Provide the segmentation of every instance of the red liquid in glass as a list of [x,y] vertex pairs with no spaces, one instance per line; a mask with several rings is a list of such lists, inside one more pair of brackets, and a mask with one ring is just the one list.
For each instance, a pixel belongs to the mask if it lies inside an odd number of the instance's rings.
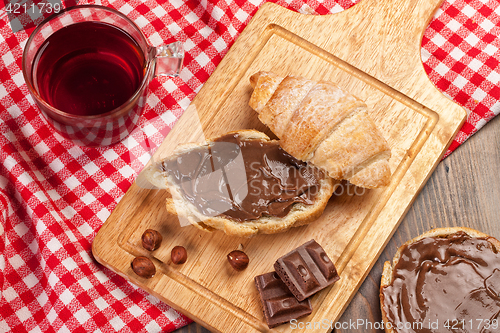
[[144,55],[136,41],[126,32],[114,26],[100,22],[81,22],[63,28],[57,31],[48,38],[40,48],[35,58],[35,65],[32,73],[36,87],[42,98],[48,103],[59,110],[76,115],[95,115],[104,113],[114,109],[125,103],[139,88],[144,76],[145,64]]

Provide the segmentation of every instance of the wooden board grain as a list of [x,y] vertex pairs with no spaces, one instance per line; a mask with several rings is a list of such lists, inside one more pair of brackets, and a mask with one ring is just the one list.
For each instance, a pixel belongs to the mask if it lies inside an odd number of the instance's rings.
[[[365,190],[343,183],[320,219],[312,224],[275,235],[261,235],[248,239],[227,236],[221,232],[208,233],[189,226],[183,227],[176,217],[167,214],[165,207],[166,191],[148,188],[138,179],[127,192],[94,239],[93,252],[96,260],[213,331],[236,332],[327,332],[344,310],[420,190],[440,160],[449,144],[465,119],[465,111],[441,94],[427,78],[420,59],[420,45],[423,32],[441,0],[364,0],[351,8],[338,14],[322,16],[298,14],[268,2],[261,7],[154,155],[153,161],[168,156],[177,143],[199,141],[236,129],[254,128],[271,134],[247,105],[251,92],[248,77],[258,70],[271,70],[282,75],[291,74],[305,76],[313,79],[333,81],[367,102],[370,114],[390,144],[392,151],[390,163],[393,176],[390,185],[383,189]],[[312,238],[316,239],[335,262],[342,280],[311,298],[314,312],[294,325],[285,325],[269,330],[263,318],[262,309],[253,281],[254,276],[273,270],[273,263],[277,258]],[[146,255],[153,259],[159,273],[150,279],[140,278],[131,271],[130,263],[137,255]],[[149,228],[160,230],[164,239],[160,248],[152,253],[142,250],[140,239],[142,232]],[[241,272],[232,271],[226,260],[227,253],[241,246],[251,259],[248,268]],[[183,245],[188,251],[188,261],[181,266],[170,262],[170,249],[176,245]]]

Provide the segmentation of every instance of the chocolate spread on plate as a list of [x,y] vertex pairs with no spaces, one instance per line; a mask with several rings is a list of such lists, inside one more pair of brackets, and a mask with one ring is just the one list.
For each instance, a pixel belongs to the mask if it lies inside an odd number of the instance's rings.
[[393,272],[393,283],[382,289],[383,299],[383,307],[393,328],[398,332],[500,332],[500,255],[490,242],[481,238],[472,238],[463,232],[458,232],[445,238],[431,237],[422,239],[408,246],[402,251],[400,259]]
[[175,158],[164,163],[164,167],[179,186],[185,199],[192,203],[202,214],[209,216],[222,216],[241,221],[257,219],[264,215],[282,217],[288,214],[294,204],[301,203],[308,205],[312,203],[320,188],[320,180],[326,177],[320,170],[309,166],[286,153],[277,143],[259,140],[242,140],[238,133],[222,136],[207,146],[202,146],[180,155]]

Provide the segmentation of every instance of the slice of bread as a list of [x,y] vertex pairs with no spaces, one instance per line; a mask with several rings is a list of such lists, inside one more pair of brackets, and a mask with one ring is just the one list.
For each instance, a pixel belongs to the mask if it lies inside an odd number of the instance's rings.
[[[179,145],[171,156],[164,160],[150,166],[145,171],[145,176],[152,184],[159,188],[167,189],[172,196],[166,200],[167,212],[177,215],[197,227],[207,231],[222,230],[229,235],[244,237],[249,237],[260,233],[269,234],[283,232],[290,228],[307,224],[317,219],[323,212],[333,192],[337,182],[327,176],[320,180],[320,188],[312,204],[295,203],[286,216],[280,217],[264,215],[257,219],[242,221],[236,220],[226,216],[208,216],[199,211],[192,203],[184,198],[179,186],[175,182],[172,177],[164,168],[164,162],[176,158],[180,155],[202,146],[210,146],[217,138],[201,143],[188,143]],[[273,141],[266,135],[256,130],[241,130],[225,134],[238,134],[243,141],[248,140]]]
[[[493,252],[496,253],[500,250],[500,242],[495,238],[474,229],[463,227],[450,227],[446,228],[438,228],[430,230],[406,242],[406,243],[399,247],[393,259],[392,263],[388,261],[384,263],[383,271],[380,288],[380,303],[385,332],[388,333],[394,333],[399,332],[389,319],[389,315],[387,312],[385,305],[385,297],[383,291],[385,287],[391,286],[394,280],[394,274],[396,266],[400,260],[403,252],[410,245],[425,238],[446,238],[458,232],[463,232],[472,238],[478,238],[487,240],[491,244]],[[442,329],[446,322],[440,323],[436,321],[435,324],[439,324]],[[400,309],[401,313],[406,313],[408,309]],[[414,292],[408,291],[411,295],[419,294]],[[454,319],[456,318],[450,318],[450,321]],[[474,323],[476,319],[473,319]],[[409,332],[413,332],[411,329]]]

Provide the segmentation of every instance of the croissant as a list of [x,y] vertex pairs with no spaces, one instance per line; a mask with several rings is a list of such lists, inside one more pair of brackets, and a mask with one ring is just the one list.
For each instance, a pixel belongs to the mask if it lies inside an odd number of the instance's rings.
[[366,103],[356,97],[344,91],[335,84],[323,81],[319,82],[300,77],[292,76],[281,77],[271,72],[259,72],[251,75],[250,80],[253,90],[249,103],[250,107],[256,111],[260,120],[279,138],[281,147],[295,158],[310,163],[323,170],[331,177],[338,180],[346,180],[355,185],[366,188],[379,188],[389,184],[391,176],[389,161],[391,154],[389,145],[368,115]]
[[144,171],[144,176],[155,187],[168,190],[172,196],[166,199],[166,207],[168,212],[175,215],[199,228],[207,231],[222,230],[229,236],[248,237],[258,234],[270,234],[283,232],[291,228],[308,224],[319,218],[323,212],[338,182],[327,176],[316,168],[305,167],[305,163],[300,162],[281,149],[273,150],[278,147],[277,140],[272,140],[264,133],[254,130],[239,130],[199,143],[185,143],[177,146],[173,154],[150,165]]

